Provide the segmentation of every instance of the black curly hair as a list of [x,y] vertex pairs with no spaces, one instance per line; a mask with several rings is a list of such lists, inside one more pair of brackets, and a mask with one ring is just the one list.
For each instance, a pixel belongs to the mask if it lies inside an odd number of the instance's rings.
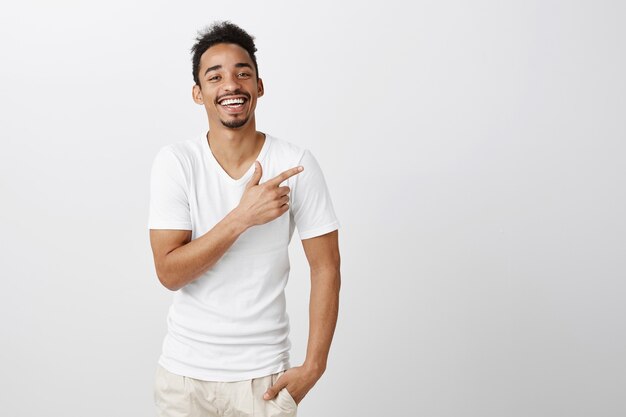
[[203,53],[211,47],[220,43],[226,43],[235,44],[246,50],[250,56],[253,62],[257,79],[259,76],[257,63],[255,53],[257,50],[254,41],[254,37],[238,26],[228,21],[217,21],[212,24],[203,31],[199,31],[196,38],[196,42],[191,49],[192,55],[193,79],[198,86],[200,86],[199,75],[200,59]]

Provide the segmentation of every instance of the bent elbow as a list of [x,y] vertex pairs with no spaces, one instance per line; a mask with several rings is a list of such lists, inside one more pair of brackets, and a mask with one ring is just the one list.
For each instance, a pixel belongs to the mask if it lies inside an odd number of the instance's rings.
[[181,287],[175,278],[169,274],[164,273],[166,272],[161,271],[161,272],[157,271],[157,276],[159,280],[160,283],[167,289],[173,292],[179,290]]

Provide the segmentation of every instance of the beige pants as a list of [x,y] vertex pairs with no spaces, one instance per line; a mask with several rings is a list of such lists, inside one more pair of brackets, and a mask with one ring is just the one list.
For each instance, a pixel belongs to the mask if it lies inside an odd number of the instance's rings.
[[263,400],[263,395],[285,371],[253,379],[233,382],[224,382],[204,381],[174,374],[158,365],[155,378],[154,394],[158,417],[278,417],[296,417],[298,406],[285,387],[271,400]]

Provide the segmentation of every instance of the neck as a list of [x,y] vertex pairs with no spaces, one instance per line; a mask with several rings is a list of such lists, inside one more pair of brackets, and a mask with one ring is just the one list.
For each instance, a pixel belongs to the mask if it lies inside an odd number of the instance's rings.
[[249,160],[257,156],[264,142],[264,134],[256,131],[254,120],[250,120],[245,126],[235,129],[225,127],[219,123],[217,127],[210,123],[207,139],[211,150],[214,155],[221,163],[234,168],[244,165],[248,165]]

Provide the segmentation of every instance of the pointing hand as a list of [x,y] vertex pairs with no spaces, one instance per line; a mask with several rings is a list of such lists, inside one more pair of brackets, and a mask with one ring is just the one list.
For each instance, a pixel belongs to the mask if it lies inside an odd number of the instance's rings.
[[295,167],[287,170],[260,185],[259,182],[262,175],[262,168],[259,162],[255,160],[255,170],[253,176],[247,184],[237,209],[240,213],[246,225],[251,226],[264,224],[279,217],[284,213],[289,210],[289,196],[290,188],[286,186],[281,187],[279,186],[282,182],[304,170],[302,166]]

